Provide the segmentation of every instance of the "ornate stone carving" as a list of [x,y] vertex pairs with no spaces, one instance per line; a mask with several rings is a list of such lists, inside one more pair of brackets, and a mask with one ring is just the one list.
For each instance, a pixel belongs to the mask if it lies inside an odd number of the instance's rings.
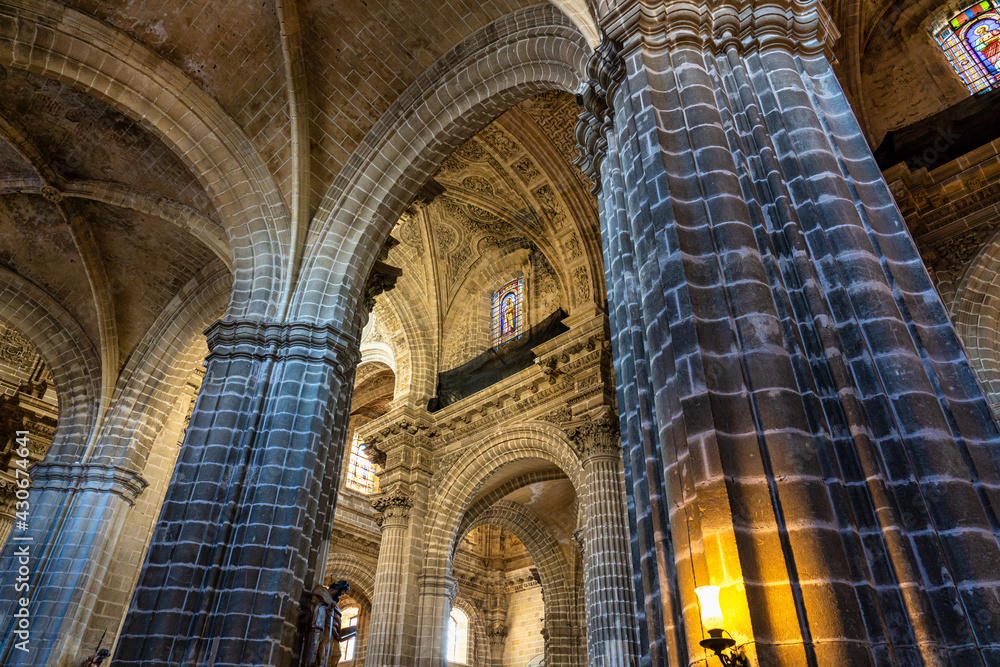
[[597,457],[607,457],[618,458],[621,452],[619,424],[616,416],[612,414],[610,410],[604,410],[596,419],[588,416],[585,421],[569,429],[567,433],[581,459],[585,461]]
[[386,453],[378,448],[374,443],[366,441],[362,441],[360,445],[361,452],[368,460],[377,465],[385,467],[387,458]]
[[506,641],[508,634],[508,630],[502,622],[494,621],[487,630],[486,634],[489,642],[492,646],[502,648]]
[[30,368],[34,363],[38,355],[28,339],[12,328],[6,328],[0,335],[0,359],[22,368]]
[[368,279],[365,284],[363,292],[363,306],[366,313],[371,313],[375,306],[376,297],[394,288],[398,279],[402,274],[402,270],[378,260],[373,267]]
[[57,204],[62,201],[62,193],[54,187],[46,185],[41,188],[40,192],[43,198],[53,203]]
[[413,503],[409,496],[398,487],[375,498],[370,503],[376,512],[375,521],[379,528],[384,530],[386,526],[405,526],[409,518],[409,511],[412,507]]

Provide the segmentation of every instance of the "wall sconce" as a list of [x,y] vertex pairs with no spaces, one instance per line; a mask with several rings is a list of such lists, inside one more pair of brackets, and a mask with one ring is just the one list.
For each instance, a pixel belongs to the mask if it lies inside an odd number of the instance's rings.
[[728,653],[724,652],[735,646],[736,642],[732,637],[723,636],[726,632],[722,627],[724,622],[722,610],[719,600],[720,586],[704,586],[694,589],[699,600],[702,623],[710,636],[700,642],[701,646],[714,652],[724,667],[749,667],[749,662],[744,653],[742,648]]

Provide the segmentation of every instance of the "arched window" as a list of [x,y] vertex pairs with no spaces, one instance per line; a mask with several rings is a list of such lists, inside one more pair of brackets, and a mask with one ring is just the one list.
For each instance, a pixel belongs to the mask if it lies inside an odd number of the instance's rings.
[[1000,0],[983,0],[960,13],[951,19],[948,24],[934,36],[952,64],[972,93],[978,93],[988,91],[1000,86]]
[[[355,607],[346,608],[342,613],[342,627],[356,627],[358,623],[359,609]],[[353,660],[356,646],[356,636],[341,643],[341,660],[345,662]]]
[[510,341],[518,338],[522,335],[524,322],[523,311],[523,277],[509,282],[493,294],[492,301],[491,332],[491,347],[497,348]]
[[370,494],[374,491],[375,481],[375,464],[370,461],[361,453],[361,437],[355,432],[351,446],[348,473],[346,483],[348,488],[364,494]]
[[447,658],[449,662],[466,664],[468,660],[469,626],[468,616],[461,609],[453,609],[450,616],[447,637]]

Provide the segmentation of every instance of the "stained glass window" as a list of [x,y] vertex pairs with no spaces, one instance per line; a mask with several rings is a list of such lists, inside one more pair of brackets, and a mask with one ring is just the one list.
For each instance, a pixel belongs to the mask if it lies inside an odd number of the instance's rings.
[[374,491],[375,479],[375,464],[368,460],[361,452],[361,439],[359,435],[355,434],[352,442],[346,486],[349,488],[365,494],[370,494]]
[[523,331],[523,277],[509,282],[493,294],[492,301],[491,334],[491,345],[495,348],[520,337]]
[[1000,0],[983,0],[955,16],[949,21],[948,25],[938,32],[935,37],[952,65],[959,74],[972,93],[984,92],[1000,86]]

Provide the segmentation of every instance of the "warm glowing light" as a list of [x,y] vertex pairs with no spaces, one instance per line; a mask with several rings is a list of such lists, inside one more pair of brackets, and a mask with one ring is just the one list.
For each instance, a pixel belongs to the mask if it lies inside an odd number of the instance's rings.
[[694,589],[699,599],[701,613],[702,623],[706,630],[719,629],[723,628],[724,623],[723,614],[719,600],[720,591],[720,587],[716,586],[704,586]]

